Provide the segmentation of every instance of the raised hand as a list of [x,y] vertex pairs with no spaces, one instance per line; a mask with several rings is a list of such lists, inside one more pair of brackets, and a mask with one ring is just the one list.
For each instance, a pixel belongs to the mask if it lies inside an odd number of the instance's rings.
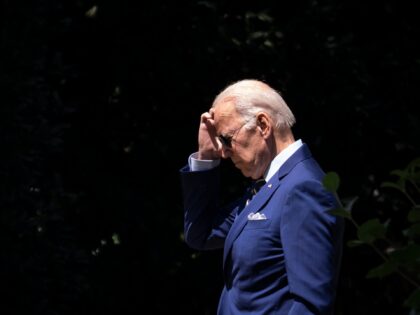
[[201,115],[200,124],[198,135],[198,143],[199,147],[198,154],[198,159],[213,160],[221,158],[221,153],[222,145],[220,141],[217,136],[214,119],[214,113],[212,108],[210,111],[206,112]]

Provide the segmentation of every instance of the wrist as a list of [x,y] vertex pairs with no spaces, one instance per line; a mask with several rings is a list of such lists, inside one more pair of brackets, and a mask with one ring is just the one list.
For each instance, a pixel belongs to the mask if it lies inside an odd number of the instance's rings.
[[197,155],[197,159],[200,160],[216,160],[219,158],[212,152],[198,151]]

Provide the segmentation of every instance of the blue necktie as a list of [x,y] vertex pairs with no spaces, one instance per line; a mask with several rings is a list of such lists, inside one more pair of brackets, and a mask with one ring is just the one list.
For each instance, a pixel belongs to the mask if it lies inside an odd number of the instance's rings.
[[247,199],[246,204],[247,206],[252,199],[258,192],[266,183],[265,179],[263,178],[256,180],[253,185],[251,189],[251,194],[250,198]]
[[256,195],[260,189],[261,189],[263,185],[264,186],[266,182],[264,178],[260,178],[262,179],[259,179],[255,181],[252,189],[251,190],[252,196]]

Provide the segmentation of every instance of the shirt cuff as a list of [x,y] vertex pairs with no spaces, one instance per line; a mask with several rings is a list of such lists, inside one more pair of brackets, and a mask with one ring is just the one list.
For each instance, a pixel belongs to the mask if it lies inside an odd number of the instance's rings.
[[220,159],[212,160],[199,160],[197,157],[199,152],[195,152],[189,156],[188,163],[191,171],[204,171],[212,169],[220,165]]

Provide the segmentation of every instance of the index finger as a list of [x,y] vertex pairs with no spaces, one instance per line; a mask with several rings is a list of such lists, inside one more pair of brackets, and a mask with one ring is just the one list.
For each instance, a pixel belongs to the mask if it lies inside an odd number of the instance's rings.
[[214,119],[214,108],[210,108],[209,112],[212,118]]
[[201,115],[201,119],[202,123],[205,123],[207,125],[214,126],[214,121],[212,115],[210,113],[206,112]]

